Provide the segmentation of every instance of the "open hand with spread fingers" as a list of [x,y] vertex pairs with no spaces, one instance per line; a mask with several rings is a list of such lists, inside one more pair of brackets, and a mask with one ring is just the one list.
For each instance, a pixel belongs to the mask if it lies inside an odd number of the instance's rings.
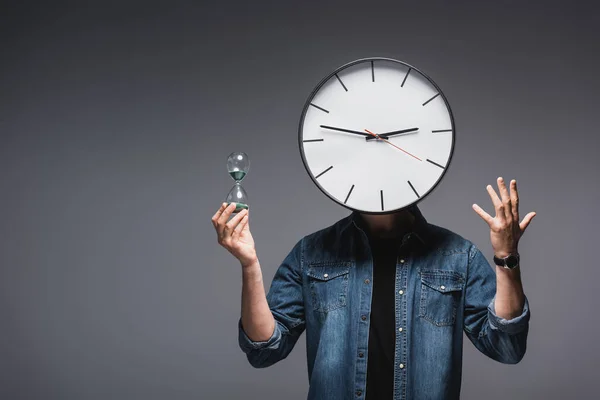
[[511,180],[510,185],[510,194],[502,177],[497,179],[500,194],[500,198],[492,186],[487,184],[487,190],[495,207],[496,216],[492,217],[476,204],[472,206],[475,211],[490,227],[490,236],[493,249],[496,256],[501,258],[509,255],[518,253],[518,242],[533,218],[537,214],[534,212],[529,212],[519,223],[519,198],[517,190],[516,180]]

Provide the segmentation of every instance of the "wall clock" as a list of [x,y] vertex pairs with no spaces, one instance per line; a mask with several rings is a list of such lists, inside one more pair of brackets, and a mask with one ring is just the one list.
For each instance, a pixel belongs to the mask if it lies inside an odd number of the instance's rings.
[[431,193],[445,175],[452,157],[455,140],[455,128],[453,116],[447,99],[435,82],[415,67],[398,60],[377,57],[357,60],[341,66],[327,76],[317,85],[308,98],[302,111],[299,127],[299,147],[303,163],[309,175],[318,188],[333,201],[349,209],[365,213],[382,214],[394,212],[417,203]]

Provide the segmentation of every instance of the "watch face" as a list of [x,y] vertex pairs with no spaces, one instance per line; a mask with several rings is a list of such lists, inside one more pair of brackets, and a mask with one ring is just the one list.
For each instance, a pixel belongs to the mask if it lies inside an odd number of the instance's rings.
[[309,175],[322,192],[342,206],[365,213],[390,213],[409,206],[421,200],[434,189],[446,172],[453,153],[455,133],[453,117],[448,102],[438,86],[428,77],[410,65],[396,60],[381,58],[371,58],[354,61],[339,68],[320,82],[308,98],[302,113],[299,129],[299,143],[302,160]]
[[506,264],[509,268],[513,268],[517,266],[519,262],[519,259],[514,255],[510,255],[506,260]]

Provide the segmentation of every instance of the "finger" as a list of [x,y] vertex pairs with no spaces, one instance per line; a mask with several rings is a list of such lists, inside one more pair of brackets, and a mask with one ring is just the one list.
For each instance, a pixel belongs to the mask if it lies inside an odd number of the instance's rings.
[[477,204],[473,204],[472,206],[475,211],[484,221],[490,225],[491,225],[493,221],[493,217],[492,217],[479,206]]
[[234,210],[235,210],[236,206],[235,202],[232,202],[225,208],[221,215],[218,219],[218,223],[220,226],[224,225],[231,215]]
[[512,211],[512,207],[510,195],[508,189],[505,184],[503,177],[497,177],[497,183],[498,185],[502,203],[504,207],[504,215],[507,221],[511,221],[513,218]]
[[505,219],[504,211],[504,207],[501,200],[491,185],[487,185],[487,187],[486,188],[491,198],[496,212],[496,216],[500,221],[504,221]]
[[211,219],[212,222],[214,227],[216,228],[217,226],[217,222],[219,217],[225,209],[227,205],[226,203],[222,203],[220,207]]
[[519,216],[519,212],[518,208],[519,204],[519,198],[517,188],[517,184],[516,179],[512,179],[514,180],[511,180],[511,196],[512,212],[514,220],[514,221],[518,221],[520,220]]
[[234,240],[238,238],[241,233],[245,228],[247,226],[248,220],[248,214],[247,214],[245,215],[244,215],[241,221],[235,228],[232,234],[232,237]]
[[234,202],[232,202],[226,207],[217,221],[217,228],[220,239],[226,236],[225,230],[226,226],[226,223],[233,211],[235,210],[236,206]]
[[524,233],[525,229],[527,228],[531,221],[536,215],[536,212],[530,212],[525,216],[523,220],[520,224],[521,234]]
[[224,232],[225,237],[230,236],[232,235],[234,230],[237,226],[246,213],[247,215],[247,211],[245,208],[225,224],[225,228],[223,232]]

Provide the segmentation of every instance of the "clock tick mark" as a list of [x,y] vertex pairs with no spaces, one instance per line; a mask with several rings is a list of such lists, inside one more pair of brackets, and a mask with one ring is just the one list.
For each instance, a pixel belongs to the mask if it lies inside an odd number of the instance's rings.
[[348,193],[345,199],[344,203],[345,205],[348,200],[355,186],[354,184],[353,184]]
[[402,82],[401,87],[403,87],[410,72],[411,72],[412,68],[409,68]]
[[375,82],[374,73],[374,62],[375,61],[371,60],[371,66],[372,78],[372,82]]
[[440,95],[439,91],[437,94],[436,94],[424,103],[422,105],[424,106]]
[[333,168],[333,166],[331,166],[316,176],[315,179],[319,178],[321,176]]
[[432,130],[432,133],[437,133],[452,132],[452,129],[445,129],[441,130]]
[[348,89],[347,88],[339,77],[338,74],[335,74],[336,77],[339,82],[347,93]]
[[380,190],[381,206],[381,210],[384,211],[384,205],[383,194],[383,190]]
[[410,181],[407,181],[410,186],[414,192],[417,196],[419,199],[420,197],[420,196],[415,189]]
[[445,167],[429,159],[425,160],[428,161],[428,162],[441,168],[444,169]]
[[316,108],[324,112],[329,113],[329,111],[312,103],[309,104]]
[[306,139],[308,140],[303,140],[303,142],[320,142],[325,140],[323,139]]

